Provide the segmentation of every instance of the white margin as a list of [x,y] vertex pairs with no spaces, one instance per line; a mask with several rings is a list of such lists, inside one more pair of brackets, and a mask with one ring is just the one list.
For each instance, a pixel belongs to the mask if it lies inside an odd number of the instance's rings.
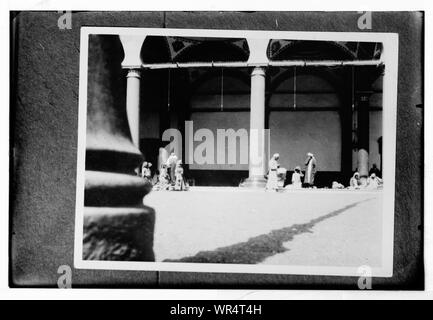
[[359,276],[358,269],[353,267],[285,266],[189,263],[102,261],[91,261],[82,259],[85,160],[86,140],[87,88],[87,72],[88,40],[89,34],[140,35],[197,37],[247,38],[262,38],[304,40],[376,42],[383,42],[385,69],[383,99],[383,160],[384,168],[383,173],[385,184],[383,202],[383,242],[382,255],[383,265],[379,268],[372,268],[372,277],[391,277],[393,270],[394,209],[395,183],[395,162],[398,68],[398,34],[394,33],[326,32],[255,31],[245,30],[175,29],[109,27],[81,27],[80,54],[79,113],[78,136],[77,170],[76,215],[74,259],[74,268],[114,270],[170,271],[193,272],[257,273],[275,274],[322,275],[345,276]]

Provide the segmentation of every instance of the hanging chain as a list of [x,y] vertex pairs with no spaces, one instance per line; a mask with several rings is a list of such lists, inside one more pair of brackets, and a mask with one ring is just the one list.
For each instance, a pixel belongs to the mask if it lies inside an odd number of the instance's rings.
[[357,112],[355,109],[355,75],[354,77],[355,72],[355,68],[356,67],[352,66],[351,75],[351,83],[352,89],[351,87],[352,99],[352,142],[354,146],[353,148],[357,151]]
[[351,81],[352,89],[351,87],[352,91],[352,110],[353,112],[355,108],[354,89],[354,66],[352,66]]
[[224,101],[224,70],[225,69],[221,68],[221,88],[220,105],[220,110],[223,111],[224,105],[223,107]]
[[294,98],[293,103],[293,108],[296,109],[296,81],[297,83],[296,78],[296,66],[294,66],[294,93],[293,100]]
[[171,89],[171,70],[169,67],[168,72],[168,82],[167,86],[168,90],[167,95],[167,110],[170,111]]

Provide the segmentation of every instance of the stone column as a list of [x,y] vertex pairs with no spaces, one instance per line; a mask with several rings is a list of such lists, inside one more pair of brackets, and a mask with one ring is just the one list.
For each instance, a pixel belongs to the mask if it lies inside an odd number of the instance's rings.
[[266,174],[266,165],[267,161],[266,156],[266,151],[265,116],[265,69],[261,67],[255,67],[252,72],[251,77],[250,117],[250,130],[249,153],[249,176],[244,186],[263,188],[266,184],[265,176]]
[[[341,171],[341,181],[348,182],[352,176],[353,164],[352,156],[353,152],[353,121],[352,100],[350,95],[344,93],[341,95],[342,103],[340,110],[341,130]],[[342,88],[346,88],[344,92],[351,92],[351,88],[344,87],[342,83]]]
[[127,115],[131,136],[132,141],[135,146],[139,149],[140,135],[139,127],[140,121],[140,69],[129,69],[127,75],[127,82],[126,105]]
[[358,166],[358,171],[360,175],[361,183],[365,184],[368,177],[369,167],[369,98],[368,94],[362,93],[359,98],[358,111]]

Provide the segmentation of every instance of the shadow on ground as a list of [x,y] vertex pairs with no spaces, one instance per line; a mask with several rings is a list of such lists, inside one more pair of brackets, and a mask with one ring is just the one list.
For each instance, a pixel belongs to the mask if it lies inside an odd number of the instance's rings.
[[317,218],[303,224],[295,224],[291,226],[276,230],[251,238],[244,242],[224,247],[218,248],[212,251],[199,251],[196,255],[177,259],[166,259],[162,262],[179,262],[202,263],[221,263],[244,264],[256,264],[262,262],[267,258],[276,254],[288,251],[283,245],[284,243],[292,240],[297,235],[304,233],[312,233],[312,229],[316,224],[328,219],[336,216],[354,207],[363,202],[371,200],[370,198],[365,200],[356,202]]

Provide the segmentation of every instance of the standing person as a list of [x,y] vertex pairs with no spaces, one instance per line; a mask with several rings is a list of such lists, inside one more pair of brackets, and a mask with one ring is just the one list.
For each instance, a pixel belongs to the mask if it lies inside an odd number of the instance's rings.
[[278,162],[279,158],[279,154],[275,153],[269,161],[269,169],[268,178],[266,186],[267,191],[268,189],[277,190],[278,188],[278,183],[277,170],[280,166]]
[[173,151],[168,158],[166,163],[169,173],[171,184],[174,185],[175,183],[175,172],[176,166],[178,159],[175,153]]
[[157,168],[160,169],[164,163],[165,166],[167,164],[167,160],[169,156],[169,155],[166,149],[162,147],[160,147],[158,153]]
[[314,180],[316,172],[316,167],[317,165],[316,160],[313,154],[309,152],[308,154],[307,152],[307,158],[305,162],[306,169],[305,172],[304,184],[305,184],[307,188],[313,187],[314,185]]
[[147,170],[147,162],[145,161],[142,163],[140,176],[143,178],[145,177]]
[[303,176],[300,166],[296,166],[292,175],[291,184],[292,182],[292,188],[297,189],[303,188],[302,187],[302,183],[301,179]]
[[150,183],[152,183],[152,176],[150,168],[153,165],[149,162],[143,162],[141,174],[141,177]]
[[181,160],[178,160],[176,164],[175,173],[175,185],[174,190],[181,191],[185,190],[185,184],[183,174],[184,173]]
[[166,164],[162,164],[159,171],[159,175],[158,179],[157,188],[159,190],[167,190],[169,186],[169,178]]

